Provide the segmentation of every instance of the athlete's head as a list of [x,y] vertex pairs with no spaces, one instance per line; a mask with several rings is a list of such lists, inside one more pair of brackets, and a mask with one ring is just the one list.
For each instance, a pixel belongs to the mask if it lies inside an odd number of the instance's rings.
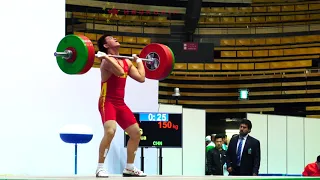
[[120,44],[117,40],[117,39],[108,34],[106,34],[102,36],[98,39],[97,45],[98,44],[99,51],[107,53],[112,53],[110,54],[114,53],[109,51],[117,51],[120,46]]

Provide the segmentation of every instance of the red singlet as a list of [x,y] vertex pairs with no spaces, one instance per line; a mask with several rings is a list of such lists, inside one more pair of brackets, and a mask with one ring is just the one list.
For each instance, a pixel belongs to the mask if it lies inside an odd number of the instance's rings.
[[311,163],[306,166],[302,174],[304,176],[320,176],[320,169],[318,167],[316,161],[315,163]]
[[[125,129],[134,124],[137,123],[135,118],[132,112],[127,106],[124,101],[125,89],[126,83],[126,79],[128,75],[129,68],[127,63],[125,59],[123,62],[124,75],[120,77],[121,76],[115,76],[113,73],[106,82],[101,82],[101,91],[99,101],[99,109],[101,116],[103,125],[106,121],[111,120],[116,120],[117,122],[121,127],[121,128],[125,130]],[[120,64],[118,60],[117,62]]]

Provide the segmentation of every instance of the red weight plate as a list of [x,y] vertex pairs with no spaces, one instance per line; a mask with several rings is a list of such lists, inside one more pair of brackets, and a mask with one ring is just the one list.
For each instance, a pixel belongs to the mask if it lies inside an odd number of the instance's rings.
[[170,50],[166,45],[160,44],[165,50],[167,54],[168,58],[169,56],[169,61],[166,62],[166,66],[165,71],[161,80],[165,79],[166,78],[170,75],[172,69],[173,61],[173,56]]
[[168,55],[168,58],[169,56],[171,60],[167,62],[167,67],[166,71],[167,70],[165,74],[167,75],[162,79],[166,79],[169,75],[170,76],[171,73],[174,67],[174,55],[168,46],[161,44],[160,45],[164,47],[162,48],[165,48]]
[[67,47],[69,48],[66,48],[66,50],[70,50],[72,53],[72,57],[66,60],[67,62],[72,63],[76,60],[77,56],[77,52],[75,48],[71,47]]
[[150,79],[162,80],[165,76],[166,77],[167,72],[167,68],[168,60],[170,63],[170,55],[169,55],[167,50],[160,44],[153,43],[145,47],[142,51],[140,55],[140,57],[147,58],[151,58],[146,56],[150,56],[153,58],[159,59],[153,63],[145,61],[144,64],[146,71],[146,77]]
[[165,66],[161,68],[164,68],[163,74],[161,74],[161,78],[158,80],[163,80],[167,78],[170,75],[172,67],[173,61],[173,57],[171,52],[168,47],[162,44],[159,45],[162,46],[165,51],[167,55],[168,59],[163,65],[165,65]]
[[85,66],[81,72],[78,74],[84,74],[88,72],[92,67],[94,63],[95,55],[95,51],[94,46],[90,39],[85,36],[81,35],[78,35],[85,43],[88,49],[88,57],[87,62]]
[[173,59],[172,61],[172,56],[170,56],[170,51],[169,53],[168,48],[163,46],[163,45],[155,43],[152,43],[143,48],[139,56],[139,57],[148,59],[151,58],[149,57],[159,59],[154,62],[150,62],[146,61],[143,62],[145,69],[146,74],[146,78],[150,79],[161,80],[168,76],[168,68],[172,67]]

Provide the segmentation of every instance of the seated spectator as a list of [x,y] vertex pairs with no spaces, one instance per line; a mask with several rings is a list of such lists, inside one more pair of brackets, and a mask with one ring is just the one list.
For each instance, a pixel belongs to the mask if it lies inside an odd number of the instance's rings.
[[302,174],[304,176],[320,176],[320,154],[317,158],[317,161],[313,163],[308,164],[305,168]]

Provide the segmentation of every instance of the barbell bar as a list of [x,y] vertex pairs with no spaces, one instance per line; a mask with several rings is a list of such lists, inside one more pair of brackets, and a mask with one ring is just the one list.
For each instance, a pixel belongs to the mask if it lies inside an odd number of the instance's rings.
[[[114,55],[107,55],[110,57],[114,57],[120,59],[125,59],[134,60],[134,57],[132,56],[128,56]],[[148,58],[150,59],[142,58],[138,58],[141,59],[143,61],[145,61],[152,62],[156,60],[155,58]],[[96,57],[100,57],[101,55],[105,55],[106,53],[98,51],[98,54],[97,52]]]
[[[55,51],[54,56],[58,57],[62,57],[62,58],[66,59],[66,60],[71,58],[73,54],[71,50],[66,50],[63,52],[56,52]],[[109,55],[107,56],[121,59],[125,59],[134,60],[134,57],[129,56],[113,55]],[[151,62],[155,61],[155,58],[145,59],[147,58],[138,58],[141,59],[143,61],[147,61]],[[99,57],[99,52],[94,56]]]

